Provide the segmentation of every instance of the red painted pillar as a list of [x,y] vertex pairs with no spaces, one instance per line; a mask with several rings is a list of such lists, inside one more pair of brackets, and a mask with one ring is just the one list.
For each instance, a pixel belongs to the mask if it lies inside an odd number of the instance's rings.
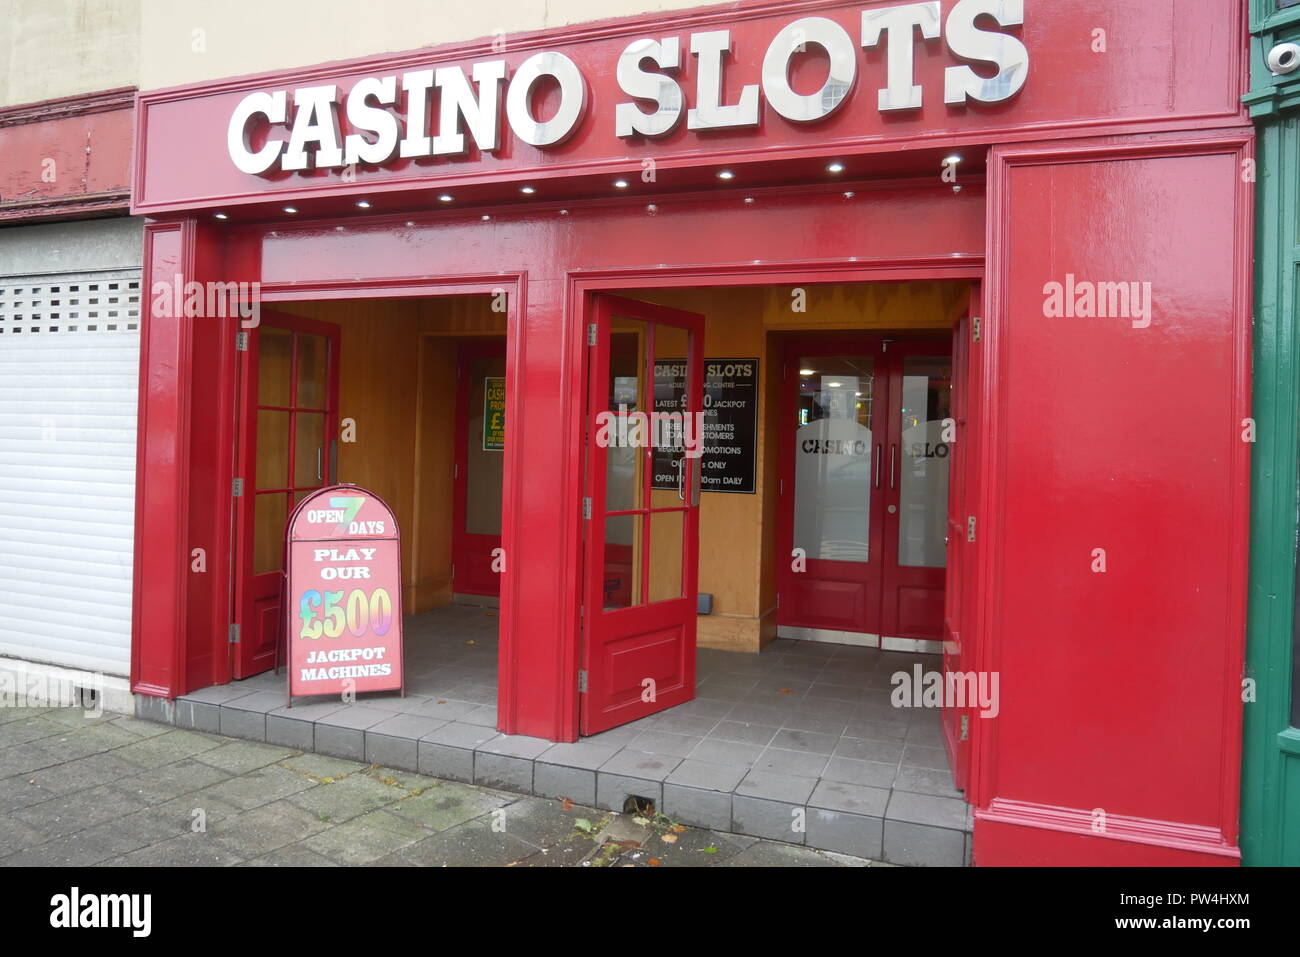
[[190,323],[171,315],[173,300],[161,291],[193,277],[193,223],[186,222],[145,224],[142,281],[140,376],[137,436],[137,472],[131,685],[135,692],[172,697],[184,690],[183,634],[185,621],[188,556],[189,399],[184,372],[189,366],[192,348]]
[[1217,133],[994,148],[990,165],[989,292],[984,359],[996,400],[985,405],[978,553],[981,566],[977,666],[999,676],[998,713],[973,718],[976,864],[1236,865],[1250,452],[1241,430],[1250,408],[1251,188],[1241,175],[1254,135],[1246,128]]
[[567,284],[557,279],[520,283],[519,314],[509,348],[509,397],[504,536],[508,567],[503,586],[499,670],[499,727],[504,732],[568,741],[577,740],[577,665],[572,637],[578,627],[575,603],[580,528],[578,483],[582,474],[581,448],[582,354],[575,331],[582,320],[566,300]]

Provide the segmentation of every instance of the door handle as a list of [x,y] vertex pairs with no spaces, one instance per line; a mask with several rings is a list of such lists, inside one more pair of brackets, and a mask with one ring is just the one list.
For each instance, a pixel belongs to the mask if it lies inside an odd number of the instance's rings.
[[874,467],[874,487],[878,490],[880,487],[881,445],[878,442],[875,446]]
[[686,498],[685,494],[684,477],[684,468],[686,461],[686,456],[683,454],[679,459],[677,465],[678,476],[677,489],[679,500],[684,502]]
[[897,444],[891,442],[890,461],[890,482],[889,486],[890,490],[894,490],[896,483],[896,458]]
[[322,460],[323,446],[317,446],[316,453],[316,478],[318,482],[323,480]]

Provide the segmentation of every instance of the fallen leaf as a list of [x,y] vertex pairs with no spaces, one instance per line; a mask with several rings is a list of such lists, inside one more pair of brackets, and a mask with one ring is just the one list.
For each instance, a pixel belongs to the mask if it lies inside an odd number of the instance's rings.
[[676,843],[678,839],[675,834],[665,834],[661,836],[661,841],[671,844]]
[[713,854],[718,852],[718,848],[711,846],[700,849],[704,853]]
[[632,820],[635,823],[641,826],[648,826],[650,822],[646,818],[639,816],[634,816]]
[[470,645],[474,645],[476,642],[473,640],[467,640],[464,644]]
[[675,824],[671,826],[670,830],[674,833],[678,834],[685,833],[687,829],[685,826],[679,824]]
[[786,688],[777,689],[778,693],[785,694],[791,694],[793,690]]
[[657,867],[661,866],[661,862],[657,859],[653,858],[648,859],[648,863],[650,867]]
[[565,797],[562,802],[562,811],[565,813],[569,812],[574,806],[573,801]]

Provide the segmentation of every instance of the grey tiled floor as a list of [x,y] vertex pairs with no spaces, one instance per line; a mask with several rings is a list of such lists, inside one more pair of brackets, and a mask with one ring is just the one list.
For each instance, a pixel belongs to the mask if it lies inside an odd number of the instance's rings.
[[[897,709],[890,705],[891,674],[939,667],[938,657],[779,639],[756,655],[707,650],[698,651],[696,700],[569,745],[496,733],[497,614],[493,609],[453,606],[405,619],[407,695],[369,694],[346,706],[336,698],[296,699],[293,709],[284,709],[284,675],[267,674],[181,698],[174,718],[175,724],[403,767],[440,777],[575,799],[618,810],[629,793],[652,798],[687,822],[904,863],[960,864],[969,858],[970,813],[960,793],[952,788],[937,709]],[[792,816],[803,828],[790,837]]]

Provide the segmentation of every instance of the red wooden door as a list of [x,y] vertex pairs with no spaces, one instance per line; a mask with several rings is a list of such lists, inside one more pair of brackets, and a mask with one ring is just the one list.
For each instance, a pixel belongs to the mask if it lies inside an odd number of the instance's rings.
[[[693,699],[695,686],[700,458],[684,452],[702,440],[703,316],[603,294],[590,300],[586,494],[585,501],[584,637],[579,675],[581,734],[590,735]],[[656,426],[650,413],[675,416],[678,427],[685,421],[686,437],[669,417]]]
[[277,642],[281,639],[285,525],[294,505],[312,490],[331,483],[337,468],[339,327],[334,324],[262,310],[260,326],[249,331],[247,349],[241,356],[240,430],[237,451],[237,475],[243,486],[236,501],[235,620],[240,632],[231,652],[233,677],[246,678],[275,666]]
[[458,398],[455,476],[454,483],[453,590],[456,594],[499,596],[501,575],[493,566],[500,554],[504,452],[505,342],[499,338],[484,341],[462,343],[458,351]]
[[[973,623],[975,588],[975,554],[973,544],[968,542],[968,518],[973,516],[978,498],[979,454],[977,422],[980,347],[975,338],[976,321],[980,308],[980,287],[972,289],[970,314],[958,323],[953,336],[953,390],[952,413],[956,430],[952,448],[947,533],[947,555],[948,571],[945,597],[943,663],[945,675],[970,671],[973,656],[971,628]],[[956,787],[965,791],[969,782],[972,709],[945,699],[943,713],[944,743]]]
[[936,641],[942,640],[947,557],[946,548],[951,440],[952,357],[949,343],[941,340],[889,342],[887,356],[889,398],[883,485],[882,635],[894,638]]
[[884,343],[879,337],[851,336],[788,339],[784,359],[784,413],[782,417],[778,625],[841,633],[825,637],[880,636],[880,591],[882,576],[883,463],[887,397]]

